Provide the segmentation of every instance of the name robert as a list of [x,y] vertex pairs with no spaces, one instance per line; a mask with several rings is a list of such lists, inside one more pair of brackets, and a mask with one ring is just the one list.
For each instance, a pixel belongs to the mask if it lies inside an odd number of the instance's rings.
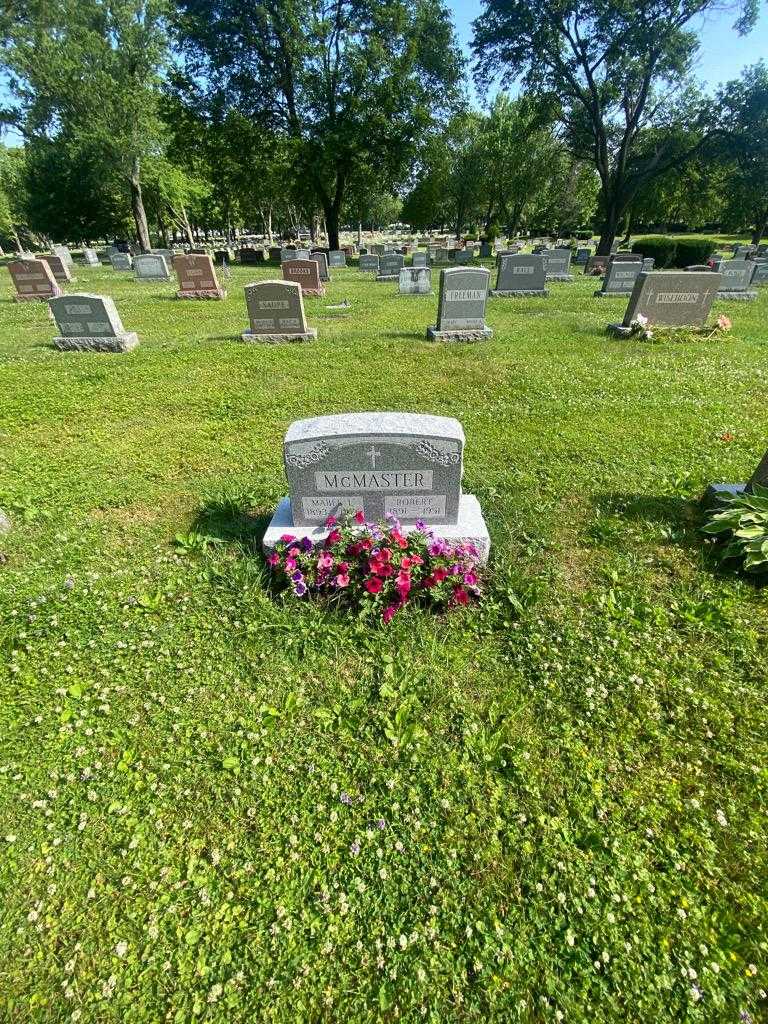
[[348,470],[344,471],[315,471],[315,485],[318,492],[341,492],[348,491],[359,492],[408,490],[413,491],[431,491],[433,487],[433,470],[388,470],[384,471],[368,470]]

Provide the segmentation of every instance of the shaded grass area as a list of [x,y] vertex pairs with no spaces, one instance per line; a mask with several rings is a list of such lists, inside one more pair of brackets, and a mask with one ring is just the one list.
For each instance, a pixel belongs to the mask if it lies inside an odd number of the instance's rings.
[[[335,271],[326,298],[304,301],[319,340],[306,346],[246,346],[236,342],[247,321],[242,285],[277,271],[233,268],[225,302],[177,302],[171,285],[141,285],[107,268],[78,268],[76,289],[113,295],[127,329],[138,331],[142,346],[129,357],[57,353],[44,306],[12,303],[7,273],[0,294],[0,504],[15,521],[0,569],[0,839],[0,1007],[12,1021],[728,1021],[765,1019],[766,592],[715,569],[698,544],[696,499],[710,479],[745,480],[766,448],[767,289],[755,303],[715,304],[735,322],[729,338],[682,344],[611,340],[604,325],[622,318],[625,299],[593,299],[594,279],[552,285],[550,299],[488,300],[493,341],[475,346],[438,346],[424,340],[437,297],[402,296],[354,270]],[[437,618],[409,612],[385,630],[270,593],[258,539],[285,488],[280,442],[294,418],[359,409],[403,409],[457,416],[467,435],[464,488],[480,497],[493,542],[489,596],[480,609]],[[339,319],[323,307],[347,298],[352,308]]]

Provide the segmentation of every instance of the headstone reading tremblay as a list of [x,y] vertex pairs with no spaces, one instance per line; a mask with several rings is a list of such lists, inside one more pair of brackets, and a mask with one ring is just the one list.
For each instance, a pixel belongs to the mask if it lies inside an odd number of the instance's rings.
[[676,327],[702,327],[706,322],[710,310],[719,288],[720,275],[711,272],[693,273],[682,271],[662,271],[647,273],[641,271],[635,283],[622,324],[609,326],[609,330],[620,336],[626,336],[631,333],[632,322],[641,314],[652,325]]
[[49,306],[55,319],[59,335],[52,340],[58,350],[71,350],[120,353],[130,351],[138,345],[138,335],[134,332],[126,332],[111,298],[90,294],[73,294],[50,299]]
[[372,272],[378,274],[379,270],[379,256],[372,253],[364,253],[359,256],[358,263],[359,270],[362,272]]
[[604,275],[601,288],[593,293],[595,297],[600,297],[618,295],[630,295],[638,276],[642,270],[642,263],[638,261],[619,261],[611,260]]
[[405,533],[424,525],[446,541],[474,543],[484,561],[491,543],[477,498],[462,493],[461,485],[465,437],[459,422],[451,418],[402,412],[371,412],[325,416],[291,423],[284,440],[284,460],[290,493],[279,505],[264,538],[264,548],[271,549],[287,532],[297,539],[322,540],[328,533],[327,518],[361,510],[367,521],[376,522],[390,515],[398,519]]
[[173,260],[173,267],[178,279],[179,288],[175,296],[180,299],[226,299],[226,291],[220,287],[214,268],[212,259],[209,254],[177,254]]
[[398,253],[386,253],[379,258],[379,269],[376,281],[383,281],[398,280],[400,272],[404,265],[404,257]]
[[146,282],[157,282],[168,281],[171,277],[164,256],[152,254],[140,254],[135,257],[134,262],[134,268],[137,281]]
[[330,280],[328,259],[324,251],[315,251],[310,254],[310,259],[314,260],[318,265],[320,278],[321,282],[327,282]]
[[117,251],[110,254],[109,258],[113,269],[120,272],[131,271],[133,264],[133,260],[130,254]]
[[282,272],[284,280],[300,283],[304,295],[325,296],[325,290],[320,279],[320,269],[317,261],[309,259],[293,259],[282,262]]
[[7,265],[16,290],[15,301],[43,301],[62,295],[62,289],[56,281],[48,264],[44,260],[31,258],[15,260]]
[[298,282],[272,280],[245,285],[245,297],[251,326],[240,336],[246,342],[274,343],[311,341],[317,337],[317,330],[307,326],[303,302],[302,287]]
[[441,270],[437,322],[436,326],[427,328],[427,339],[439,341],[474,341],[490,339],[494,332],[485,324],[485,312],[491,271],[481,267],[455,267]]
[[532,296],[547,297],[549,293],[546,286],[545,256],[530,254],[511,254],[501,257],[498,263],[496,287],[490,294],[497,297],[527,297]]
[[399,279],[399,294],[431,294],[431,273],[430,269],[425,267],[419,268],[409,268],[405,267],[400,270]]
[[346,268],[346,253],[342,250],[331,250],[328,255],[328,264],[330,268]]
[[95,249],[87,247],[83,249],[83,258],[86,265],[93,266],[100,266],[100,261],[98,255]]
[[721,281],[719,292],[717,297],[732,300],[751,301],[757,297],[757,292],[749,289],[755,265],[752,261],[734,258],[730,260],[724,260],[720,263],[719,270]]
[[55,279],[60,284],[68,283],[74,280],[69,269],[70,264],[66,263],[59,255],[45,255],[40,257],[43,260],[48,264]]
[[546,276],[548,280],[564,282],[569,282],[573,280],[570,270],[570,264],[572,253],[571,248],[556,248],[547,252],[544,257]]

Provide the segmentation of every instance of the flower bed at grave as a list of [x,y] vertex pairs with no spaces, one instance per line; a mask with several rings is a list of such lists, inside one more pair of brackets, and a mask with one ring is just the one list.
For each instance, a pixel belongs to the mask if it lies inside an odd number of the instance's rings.
[[386,625],[397,612],[409,603],[439,609],[466,605],[481,596],[482,571],[477,548],[471,543],[449,544],[419,521],[410,533],[404,533],[400,523],[392,517],[379,524],[367,523],[361,510],[340,521],[331,515],[325,522],[331,533],[323,540],[314,544],[308,537],[299,540],[289,533],[285,534],[267,560],[277,580],[288,586],[296,597],[316,595],[339,604],[379,614]]
[[723,335],[729,333],[732,327],[732,321],[725,314],[720,314],[712,327],[679,327],[650,325],[647,317],[640,314],[630,323],[630,331],[631,335],[647,340],[661,341],[666,340],[681,342],[691,340],[710,340],[717,335]]

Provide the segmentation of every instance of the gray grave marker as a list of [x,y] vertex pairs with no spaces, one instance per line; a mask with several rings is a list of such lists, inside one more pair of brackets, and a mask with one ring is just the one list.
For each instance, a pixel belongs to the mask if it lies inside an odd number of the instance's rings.
[[83,249],[83,258],[86,265],[93,266],[100,266],[100,261],[96,250],[87,247]]
[[641,314],[652,325],[679,327],[701,327],[705,324],[713,302],[719,289],[720,275],[710,272],[661,271],[646,273],[641,271],[635,283],[622,324],[609,326],[609,330],[620,336],[631,334],[631,323]]
[[328,259],[325,252],[319,251],[310,253],[310,259],[314,260],[318,265],[320,278],[321,282],[328,282],[330,279],[328,263]]
[[120,252],[119,250],[110,254],[109,258],[113,269],[116,271],[124,272],[132,270],[133,260],[130,254]]
[[498,265],[496,288],[490,294],[499,297],[530,296],[547,297],[549,293],[546,286],[545,256],[530,254],[508,254],[500,257]]
[[602,281],[602,287],[593,293],[597,297],[630,295],[637,279],[642,270],[642,263],[638,261],[619,261],[611,260]]
[[485,322],[485,312],[491,271],[481,267],[457,267],[441,270],[437,322],[436,326],[427,328],[427,340],[456,341],[475,341],[489,339],[494,335]]
[[427,253],[417,251],[413,251],[411,259],[412,259],[412,268],[426,268],[428,265],[428,260]]
[[161,282],[170,280],[170,274],[164,256],[157,254],[142,254],[135,257],[134,266],[137,281],[146,282]]
[[328,257],[328,264],[330,268],[344,268],[347,266],[346,261],[346,253],[342,250],[334,250],[329,252]]
[[387,412],[333,415],[291,423],[284,441],[284,460],[290,495],[281,502],[263,540],[267,551],[287,533],[298,539],[322,540],[327,535],[326,518],[360,510],[368,521],[378,521],[390,514],[399,520],[405,532],[423,523],[446,541],[473,543],[484,560],[489,550],[489,536],[476,497],[462,494],[461,484],[465,438],[460,424],[454,419],[420,414]]
[[547,252],[544,257],[544,262],[547,280],[565,282],[569,282],[573,280],[570,270],[570,264],[572,253],[571,248],[556,248]]
[[378,274],[379,270],[379,256],[372,253],[362,253],[358,259],[358,267],[361,272],[373,272]]
[[58,350],[67,350],[122,353],[130,351],[138,345],[138,335],[134,332],[126,332],[111,298],[92,294],[81,293],[51,298],[48,303],[55,319],[59,335],[52,340]]
[[379,258],[379,270],[376,280],[381,281],[398,280],[400,272],[404,265],[404,257],[398,253],[386,253]]
[[399,276],[399,294],[431,294],[431,272],[429,268],[424,267],[420,268],[401,268]]
[[59,257],[66,266],[70,268],[74,266],[74,262],[70,249],[65,245],[55,244],[51,246],[53,253]]
[[742,259],[722,260],[719,267],[721,279],[720,289],[717,297],[731,300],[750,301],[757,297],[757,292],[749,289],[755,265],[753,262]]
[[297,282],[272,280],[245,285],[245,295],[250,324],[249,328],[240,337],[246,342],[274,343],[311,341],[317,337],[317,330],[307,326],[303,303],[302,286]]

